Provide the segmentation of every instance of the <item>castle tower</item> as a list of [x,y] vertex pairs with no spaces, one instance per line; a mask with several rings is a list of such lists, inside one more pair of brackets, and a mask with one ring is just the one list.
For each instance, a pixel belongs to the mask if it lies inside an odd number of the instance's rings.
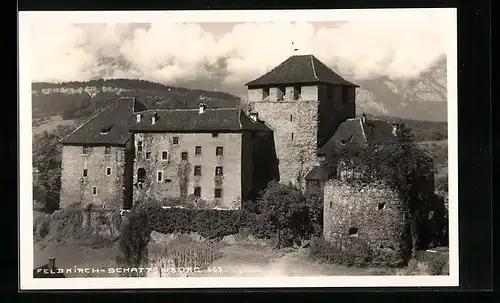
[[304,177],[314,165],[318,164],[317,150],[327,142],[341,123],[347,119],[355,117],[355,90],[358,86],[344,79],[312,55],[296,55],[289,58],[264,75],[246,84],[248,89],[248,100],[251,112],[258,114],[258,118],[267,124],[274,132],[275,147],[279,165],[280,182],[303,185]]

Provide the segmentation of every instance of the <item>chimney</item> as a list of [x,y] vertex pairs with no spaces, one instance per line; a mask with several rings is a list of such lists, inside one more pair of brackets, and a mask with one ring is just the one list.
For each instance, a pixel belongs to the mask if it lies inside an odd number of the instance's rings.
[[397,136],[398,126],[394,121],[392,124],[392,134],[395,136]]
[[152,116],[152,125],[155,125],[157,120],[157,114],[155,111]]
[[366,122],[366,114],[364,113],[363,112],[361,120],[364,125]]
[[136,117],[136,121],[138,124],[141,120],[142,116],[141,114],[137,114]]
[[55,270],[55,258],[53,257],[51,258],[49,258],[48,263],[48,267],[49,271]]
[[254,122],[258,122],[258,113],[255,112],[251,112],[250,115],[251,120]]
[[206,109],[206,105],[202,102],[201,104],[200,102],[199,108],[199,112],[200,114],[204,113],[205,109]]

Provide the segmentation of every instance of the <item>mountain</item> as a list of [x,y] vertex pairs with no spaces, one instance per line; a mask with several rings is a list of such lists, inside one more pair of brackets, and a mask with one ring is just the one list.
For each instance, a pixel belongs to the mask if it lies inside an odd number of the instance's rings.
[[232,108],[240,106],[240,99],[228,93],[170,86],[142,80],[118,79],[112,79],[106,80],[101,79],[82,82],[70,82],[56,83],[36,82],[32,84],[32,115],[34,119],[42,119],[52,116],[61,115],[63,119],[73,119],[92,116],[118,97],[134,96],[143,101],[147,105],[162,108],[198,108],[200,99],[210,107],[227,107]]
[[392,79],[386,76],[376,78],[367,80],[355,81],[359,86],[357,96],[357,113],[366,112],[372,114],[394,116],[408,119],[434,121],[447,121],[447,85],[446,58],[442,57],[418,77],[409,80],[405,79]]

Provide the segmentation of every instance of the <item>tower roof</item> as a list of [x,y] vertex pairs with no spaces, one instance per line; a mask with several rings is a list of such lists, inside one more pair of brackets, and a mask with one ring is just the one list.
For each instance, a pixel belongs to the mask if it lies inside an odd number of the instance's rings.
[[319,60],[313,55],[295,55],[287,59],[267,73],[256,79],[247,83],[247,86],[273,85],[303,83],[327,83],[331,84],[353,86],[357,87],[359,86],[346,80],[332,70]]

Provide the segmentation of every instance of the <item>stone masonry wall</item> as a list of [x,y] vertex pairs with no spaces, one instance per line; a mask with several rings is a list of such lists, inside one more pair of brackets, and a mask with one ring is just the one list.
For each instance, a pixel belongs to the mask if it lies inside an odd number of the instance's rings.
[[[138,133],[133,135],[136,148],[133,182],[137,183],[137,173],[139,168],[144,168],[146,172],[146,180],[142,188],[134,185],[134,203],[149,198],[161,201],[167,197],[185,197],[193,195],[195,187],[201,187],[201,199],[215,203],[222,207],[229,207],[241,206],[242,184],[241,158],[242,154],[242,133],[220,133],[215,137],[210,133]],[[216,166],[223,166],[223,177],[215,177]],[[222,198],[214,199],[215,188],[222,188]],[[194,176],[194,169],[195,165],[201,165],[201,176]],[[223,156],[216,156],[216,146],[223,146]],[[157,182],[157,171],[163,171],[163,182]],[[143,143],[143,152],[137,151],[137,143],[140,139]],[[195,155],[195,146],[201,146],[201,155]],[[188,152],[187,161],[181,161],[182,152]],[[162,151],[168,152],[168,160],[162,160]],[[173,137],[178,137],[178,145],[173,144]],[[146,152],[150,152],[150,159],[146,159]]]
[[387,264],[398,265],[407,263],[411,250],[411,236],[407,219],[406,207],[399,197],[398,193],[383,183],[377,183],[365,185],[358,185],[350,184],[337,180],[330,180],[324,186],[324,224],[323,231],[324,239],[342,248],[345,243],[354,237],[369,245],[374,254],[375,262]]
[[260,101],[251,103],[252,110],[259,114],[259,119],[263,120],[274,132],[275,147],[278,160],[280,182],[304,185],[303,179],[308,172],[317,162],[316,152],[317,142],[318,108],[318,100],[298,100],[296,101],[279,101],[275,102],[265,101]]
[[[111,154],[105,154],[105,146],[91,146],[89,155],[83,155],[82,150],[82,146],[63,146],[62,150],[61,177],[60,208],[64,208],[71,205],[76,204],[82,207],[91,204],[101,207],[113,209],[118,209],[122,208],[124,199],[124,183],[125,159],[125,147],[111,147]],[[111,174],[107,176],[106,171],[107,167],[111,169]],[[87,169],[87,177],[82,176],[84,169]],[[93,187],[97,189],[93,195]]]

